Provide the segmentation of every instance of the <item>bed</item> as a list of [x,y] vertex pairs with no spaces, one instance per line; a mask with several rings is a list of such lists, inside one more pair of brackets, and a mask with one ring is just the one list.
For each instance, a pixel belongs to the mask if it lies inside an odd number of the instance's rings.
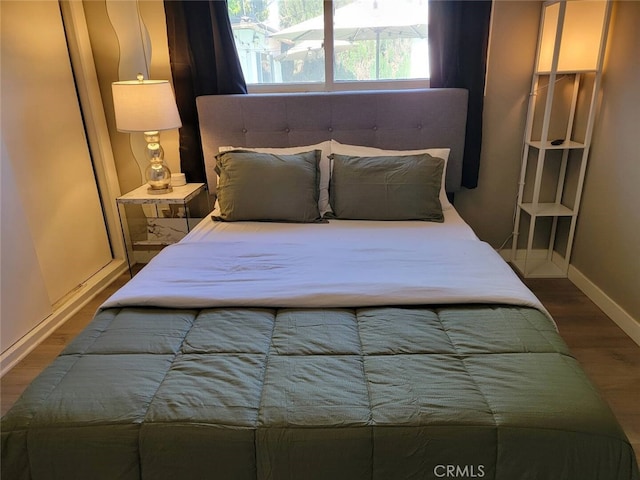
[[[92,322],[33,383],[2,421],[2,478],[176,479],[426,479],[449,478],[528,479],[639,479],[634,452],[616,420],[565,345],[547,311],[489,245],[478,240],[443,194],[459,189],[466,109],[466,91],[453,89],[412,91],[199,97],[198,105],[210,192],[218,192],[217,208],[178,244],[167,248],[103,305]],[[429,185],[428,210],[402,217],[417,201],[402,196],[435,172],[441,175]],[[359,186],[344,182],[354,173],[372,179],[373,197],[353,207]],[[377,168],[387,180],[389,162],[399,168],[401,189],[378,185]],[[233,175],[245,175],[255,202],[244,204]],[[287,202],[311,178],[315,213],[308,215],[309,193]],[[286,170],[264,169],[265,160]],[[446,170],[438,149],[446,149]],[[431,217],[433,204],[441,206],[438,215]]]

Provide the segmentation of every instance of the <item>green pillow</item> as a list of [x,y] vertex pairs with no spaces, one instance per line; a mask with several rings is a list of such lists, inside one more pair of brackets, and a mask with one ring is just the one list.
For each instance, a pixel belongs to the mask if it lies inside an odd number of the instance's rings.
[[330,183],[330,201],[335,217],[341,219],[382,220],[420,220],[443,222],[444,218],[439,196],[444,165],[444,160],[427,154],[420,154],[400,156],[380,156],[360,157],[332,154],[331,157],[333,165]]
[[315,150],[298,154],[283,155],[262,153],[240,150],[233,150],[216,155],[216,171],[218,175],[217,196],[220,213],[214,220],[233,221],[271,221],[294,222],[316,222],[321,220],[318,207],[319,187],[319,161],[321,157],[321,150]]

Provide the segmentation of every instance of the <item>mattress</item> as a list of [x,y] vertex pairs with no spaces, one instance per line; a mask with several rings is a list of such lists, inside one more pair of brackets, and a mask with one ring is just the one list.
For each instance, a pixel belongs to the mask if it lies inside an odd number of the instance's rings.
[[291,307],[354,307],[380,305],[475,303],[502,303],[532,306],[544,311],[542,305],[491,247],[478,239],[453,208],[445,209],[445,223],[417,221],[364,221],[332,220],[326,223],[299,224],[268,222],[216,222],[208,218],[178,244],[166,248],[158,260],[154,260],[105,303],[105,307],[146,306],[197,308],[226,306]]
[[93,478],[375,479],[438,478],[543,479],[639,479],[634,453],[619,425],[559,336],[547,312],[492,249],[479,241],[451,208],[443,225],[424,222],[335,222],[313,225],[203,222],[181,243],[166,249],[102,307],[93,321],[29,387],[2,421],[2,477],[45,479]]

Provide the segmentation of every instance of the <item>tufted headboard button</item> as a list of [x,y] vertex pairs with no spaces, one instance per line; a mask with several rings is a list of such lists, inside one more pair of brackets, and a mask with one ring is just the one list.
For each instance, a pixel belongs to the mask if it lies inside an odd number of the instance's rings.
[[377,126],[373,126],[372,128],[374,131],[378,130],[378,127]]

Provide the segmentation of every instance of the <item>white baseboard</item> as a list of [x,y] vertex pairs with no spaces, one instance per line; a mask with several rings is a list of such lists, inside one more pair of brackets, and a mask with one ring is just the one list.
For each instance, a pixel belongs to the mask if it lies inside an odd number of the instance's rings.
[[4,375],[27,355],[60,326],[127,270],[128,266],[125,260],[114,260],[105,267],[55,307],[55,311],[0,355],[0,377]]
[[[640,345],[640,321],[635,319],[604,292],[581,272],[570,264],[568,271],[568,279],[578,288],[626,333],[636,344]],[[506,262],[513,262],[511,248],[497,251]],[[534,257],[537,258],[542,254],[546,254],[546,251],[534,251]]]
[[588,278],[581,272],[571,265],[568,272],[568,279],[575,285],[627,334],[636,344],[640,345],[640,322],[636,320]]

